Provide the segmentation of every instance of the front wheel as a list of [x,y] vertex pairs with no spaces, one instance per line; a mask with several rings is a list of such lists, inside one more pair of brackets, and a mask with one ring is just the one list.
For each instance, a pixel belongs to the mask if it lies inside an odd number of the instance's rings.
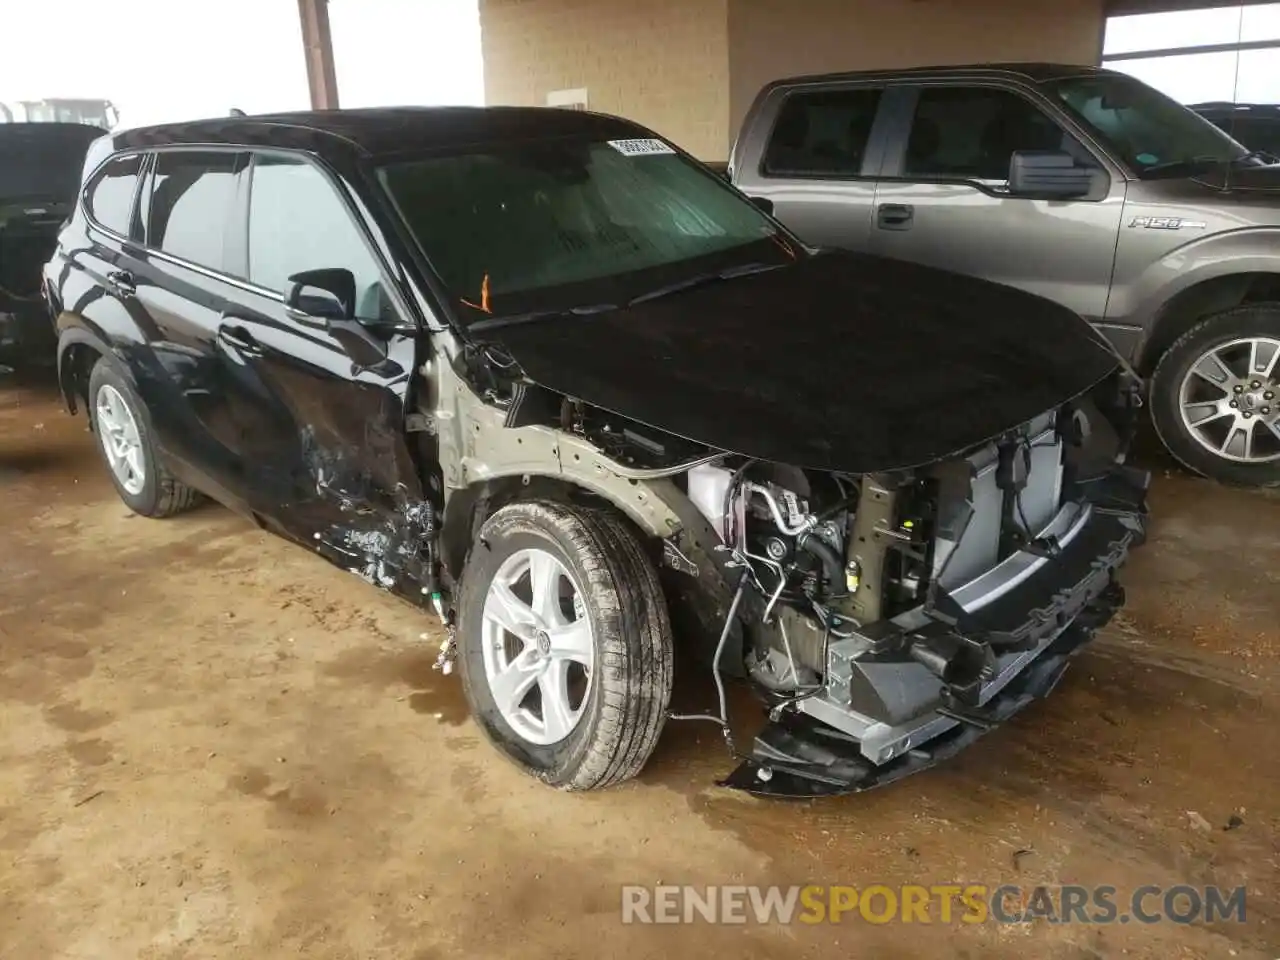
[[629,527],[607,512],[532,500],[504,506],[485,522],[464,569],[459,597],[459,661],[464,690],[476,721],[498,749],[524,770],[555,787],[578,790],[601,788],[636,776],[654,749],[666,716],[672,685],[672,635],[656,571]]
[[1235,485],[1264,486],[1280,485],[1280,303],[1248,304],[1208,317],[1179,338],[1160,359],[1151,380],[1151,414],[1157,433],[1172,455],[1188,468],[1207,477]]

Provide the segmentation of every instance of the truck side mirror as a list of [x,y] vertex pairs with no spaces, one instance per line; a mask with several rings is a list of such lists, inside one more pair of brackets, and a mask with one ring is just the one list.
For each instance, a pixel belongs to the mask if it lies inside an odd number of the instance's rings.
[[748,198],[756,207],[767,215],[772,216],[774,213],[774,202],[769,198],[754,196]]
[[1093,171],[1089,168],[1076,165],[1075,159],[1071,154],[1061,151],[1014,151],[1011,157],[1009,177],[1009,194],[1019,196],[1052,199],[1067,199],[1083,197],[1090,192],[1093,182]]

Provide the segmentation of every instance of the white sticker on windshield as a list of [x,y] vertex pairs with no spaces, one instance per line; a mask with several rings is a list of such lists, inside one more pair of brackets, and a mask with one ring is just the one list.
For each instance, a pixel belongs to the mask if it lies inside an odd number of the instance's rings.
[[608,141],[609,145],[625,156],[636,156],[674,154],[675,150],[670,146],[657,138],[642,138],[638,139],[631,139]]

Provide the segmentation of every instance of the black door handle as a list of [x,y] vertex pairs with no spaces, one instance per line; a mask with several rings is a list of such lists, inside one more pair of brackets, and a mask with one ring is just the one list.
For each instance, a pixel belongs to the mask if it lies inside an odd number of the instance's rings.
[[914,207],[906,204],[881,204],[878,208],[878,225],[881,229],[892,230],[906,230],[911,228],[914,215]]
[[218,340],[244,356],[257,357],[262,355],[262,349],[258,342],[244,327],[237,325],[223,325],[218,328],[217,335]]
[[122,296],[128,297],[136,294],[136,283],[132,274],[128,271],[120,270],[107,273],[107,280],[113,287],[116,293]]

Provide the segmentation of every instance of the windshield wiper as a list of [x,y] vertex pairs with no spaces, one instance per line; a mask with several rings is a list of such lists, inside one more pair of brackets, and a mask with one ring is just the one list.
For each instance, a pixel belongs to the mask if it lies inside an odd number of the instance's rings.
[[692,276],[635,296],[621,305],[614,303],[603,303],[527,312],[518,314],[482,318],[468,325],[467,330],[477,333],[548,319],[554,319],[572,316],[585,316],[614,311],[624,306],[628,307],[674,294],[694,287],[770,271],[790,264],[785,263],[775,264],[753,263]]
[[785,263],[773,264],[753,263],[716,271],[699,274],[665,285],[635,296],[627,302],[627,306],[632,306],[647,302],[710,283],[729,280],[770,271],[789,265]]
[[581,305],[564,308],[535,311],[518,314],[483,318],[468,325],[467,329],[472,332],[480,332],[547,319],[553,319],[571,316],[585,316],[617,310],[620,305],[612,303],[602,303],[600,304]]

